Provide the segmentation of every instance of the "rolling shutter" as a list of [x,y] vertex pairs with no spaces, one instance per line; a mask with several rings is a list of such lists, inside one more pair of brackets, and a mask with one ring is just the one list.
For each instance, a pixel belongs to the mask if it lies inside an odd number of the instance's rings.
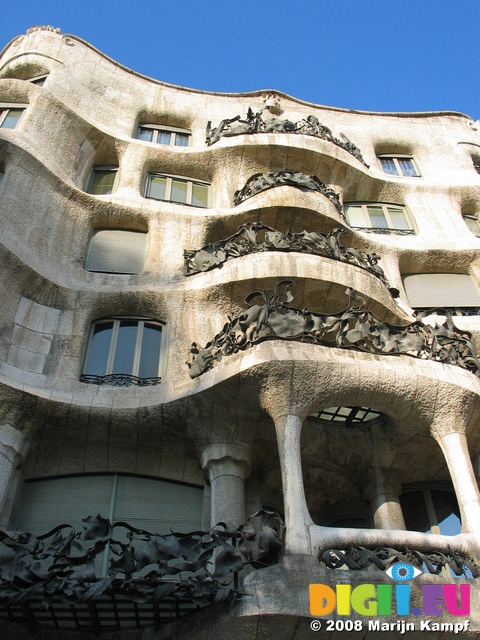
[[412,308],[458,307],[480,307],[480,297],[478,289],[470,276],[466,274],[442,274],[421,274],[404,276],[404,285],[409,302]]
[[96,230],[91,240],[85,266],[86,270],[91,271],[109,273],[138,274],[143,272],[147,243],[148,234],[140,232],[121,230]]

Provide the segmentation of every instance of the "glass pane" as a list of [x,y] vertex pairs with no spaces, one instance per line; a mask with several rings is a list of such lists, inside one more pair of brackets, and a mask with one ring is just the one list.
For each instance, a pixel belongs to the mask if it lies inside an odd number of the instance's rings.
[[187,147],[189,142],[189,134],[183,133],[176,133],[175,136],[175,146],[178,146]]
[[208,205],[208,193],[209,189],[208,185],[203,185],[194,183],[192,187],[192,205],[206,208]]
[[170,145],[171,139],[171,133],[168,131],[158,130],[157,133],[157,138],[156,143],[161,144]]
[[393,158],[387,158],[381,157],[380,162],[384,172],[391,175],[399,175],[398,171]]
[[159,200],[165,200],[166,188],[166,184],[167,180],[165,177],[151,176],[150,178],[148,192],[147,197]]
[[143,127],[139,127],[137,138],[140,140],[148,141],[152,141],[153,137],[153,130],[148,128]]
[[89,193],[97,195],[105,195],[113,193],[113,188],[116,176],[116,170],[96,170],[94,171],[89,191]]
[[464,219],[466,224],[469,229],[475,236],[480,237],[480,224],[477,218],[473,216],[465,216]]
[[410,228],[406,214],[404,210],[400,208],[388,207],[388,210],[390,217],[393,229],[409,230]]
[[404,176],[416,177],[418,175],[412,160],[408,158],[398,158],[398,162],[400,166],[402,172]]
[[172,186],[171,190],[170,201],[180,203],[187,203],[186,197],[187,193],[187,182],[178,180],[172,180]]
[[119,331],[112,373],[116,373],[131,374],[133,371],[133,365],[138,325],[138,321],[130,321],[121,321]]
[[113,322],[105,322],[103,323],[98,323],[95,325],[89,353],[87,365],[85,369],[85,374],[104,375],[107,373],[107,364],[109,353],[113,329]]
[[32,83],[38,86],[43,86],[46,80],[46,76],[40,78],[31,80]]
[[382,207],[378,206],[368,206],[367,209],[370,219],[372,228],[388,228],[388,224]]
[[140,363],[138,376],[142,378],[153,377],[157,377],[159,368],[160,350],[162,332],[162,328],[160,326],[149,324],[145,324],[142,337]]
[[0,171],[0,186],[2,185],[4,177],[4,172]]
[[361,228],[365,228],[370,227],[365,218],[364,212],[361,206],[347,206],[346,211],[346,216],[349,223],[352,227]]
[[23,113],[24,109],[8,109],[7,114],[4,119],[0,126],[2,128],[7,128],[11,129],[15,128],[19,120]]

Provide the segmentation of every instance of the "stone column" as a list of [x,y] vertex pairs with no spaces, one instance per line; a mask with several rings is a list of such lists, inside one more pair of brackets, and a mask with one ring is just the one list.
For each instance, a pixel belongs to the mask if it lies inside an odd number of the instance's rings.
[[30,443],[24,434],[7,424],[0,427],[0,526],[7,526],[11,510],[11,506],[9,496],[10,489],[17,470],[23,463],[26,454],[30,446]]
[[308,529],[313,522],[310,516],[306,502],[302,472],[300,440],[301,436],[302,421],[297,415],[284,415],[275,417],[275,424],[282,477],[286,532],[286,543],[285,552],[289,554],[310,555],[310,541]]
[[453,431],[444,433],[441,429],[432,430],[432,434],[441,448],[447,464],[460,509],[462,525],[462,532],[469,532],[476,533],[480,540],[480,494],[468,450],[466,437],[463,431]]
[[374,518],[374,524],[376,529],[405,530],[406,528],[399,498],[401,491],[401,483],[396,471],[390,468],[383,468],[379,466],[374,466],[367,471],[361,479],[364,498],[370,502]]
[[227,444],[211,444],[203,452],[201,458],[202,468],[208,472],[211,488],[211,527],[220,522],[225,522],[229,529],[235,529],[241,524],[245,522],[245,479],[250,475],[252,459],[252,448],[248,446]]

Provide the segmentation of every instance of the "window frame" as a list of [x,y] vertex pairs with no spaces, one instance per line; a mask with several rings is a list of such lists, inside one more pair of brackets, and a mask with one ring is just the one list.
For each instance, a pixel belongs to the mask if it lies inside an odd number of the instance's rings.
[[[462,213],[462,217],[467,227],[471,234],[478,238],[480,238],[480,221],[478,217],[478,216],[473,213]],[[477,232],[473,231],[469,225],[468,226],[467,220],[469,220],[475,223],[478,228]]]
[[[348,202],[344,204],[345,217],[347,222],[352,229],[362,230],[366,230],[378,233],[386,233],[391,232],[406,235],[417,235],[417,230],[413,218],[407,206],[394,203],[372,202]],[[386,227],[374,227],[367,208],[372,206],[381,207],[388,226]],[[365,220],[370,226],[362,227],[354,226],[350,221],[348,214],[349,207],[360,207]],[[394,226],[388,208],[394,208],[401,209],[403,213],[409,229],[401,229]]]
[[[118,185],[119,177],[119,165],[93,165],[87,180],[85,192],[90,195],[97,196],[108,196],[113,194],[116,190]],[[95,173],[100,171],[108,171],[115,172],[115,178],[110,192],[103,194],[98,194],[91,191],[93,184]]]
[[[165,324],[157,320],[142,316],[111,316],[94,320],[90,326],[81,370],[80,381],[105,386],[122,387],[134,384],[138,386],[151,386],[160,384],[164,377],[166,362],[167,332]],[[161,327],[161,333],[159,362],[156,376],[142,378],[138,376],[140,364],[144,325],[151,324]],[[131,373],[113,374],[112,371],[117,350],[120,326],[121,321],[132,321],[137,322],[137,329],[132,368]],[[113,325],[106,365],[106,370],[104,374],[86,373],[90,356],[95,330],[98,325],[112,323]],[[109,377],[113,375],[123,375],[130,376],[130,383],[126,385],[119,385],[111,382],[87,380],[87,376],[99,379]],[[141,380],[150,382],[142,384]],[[141,325],[141,331],[137,330]]]
[[[418,164],[413,156],[408,154],[381,154],[376,156],[379,161],[383,174],[393,177],[408,178],[417,178],[422,177],[421,173],[419,169]],[[416,172],[416,176],[405,175],[400,166],[399,159],[407,159],[411,161],[414,169]],[[381,161],[383,158],[392,160],[394,164],[398,174],[393,174],[386,172],[383,166]]]
[[33,76],[33,77],[27,79],[27,81],[38,86],[43,86],[49,75],[49,73],[44,73],[46,74],[41,74],[37,76]]
[[[139,123],[136,129],[135,136],[136,139],[142,142],[146,142],[154,144],[159,144],[168,147],[186,148],[191,147],[191,140],[192,136],[191,131],[187,129],[158,124],[144,123]],[[158,141],[159,132],[165,132],[177,134],[178,133],[188,135],[188,145],[175,145],[176,136],[171,136],[169,145]],[[152,141],[141,140],[139,137],[140,129],[149,129],[153,131]]]
[[[29,104],[21,103],[12,103],[0,102],[0,128],[15,130],[22,120],[26,110]],[[3,123],[8,116],[9,111],[22,111],[22,113],[18,119],[14,127],[3,127]]]
[[[114,275],[141,275],[144,271],[145,262],[148,251],[149,234],[148,231],[142,231],[131,229],[96,228],[92,230],[88,244],[87,252],[85,257],[84,270],[90,273],[98,273]],[[95,269],[88,268],[88,263],[93,242],[96,235],[101,231],[122,232],[127,232],[145,235],[145,243],[143,251],[143,256],[142,271],[102,271]]]
[[[150,172],[147,175],[144,193],[145,198],[154,200],[158,202],[169,202],[173,204],[177,204],[202,208],[211,208],[211,183],[187,177],[164,173]],[[186,202],[179,202],[170,199],[173,179],[187,183]],[[165,198],[163,199],[153,197],[149,195],[150,188],[152,183],[152,178],[156,178],[154,177],[166,178],[165,194]],[[204,207],[192,203],[193,185],[207,186],[207,205]]]

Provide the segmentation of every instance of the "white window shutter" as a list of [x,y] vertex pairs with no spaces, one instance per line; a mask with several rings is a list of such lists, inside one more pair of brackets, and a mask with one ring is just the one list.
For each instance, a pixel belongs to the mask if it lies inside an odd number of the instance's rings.
[[479,292],[472,278],[466,274],[442,274],[419,274],[404,276],[404,285],[411,308],[460,307],[480,307],[480,297]]
[[148,234],[134,231],[118,230],[97,230],[91,240],[85,266],[88,271],[111,273],[138,274],[143,272],[147,243]]

